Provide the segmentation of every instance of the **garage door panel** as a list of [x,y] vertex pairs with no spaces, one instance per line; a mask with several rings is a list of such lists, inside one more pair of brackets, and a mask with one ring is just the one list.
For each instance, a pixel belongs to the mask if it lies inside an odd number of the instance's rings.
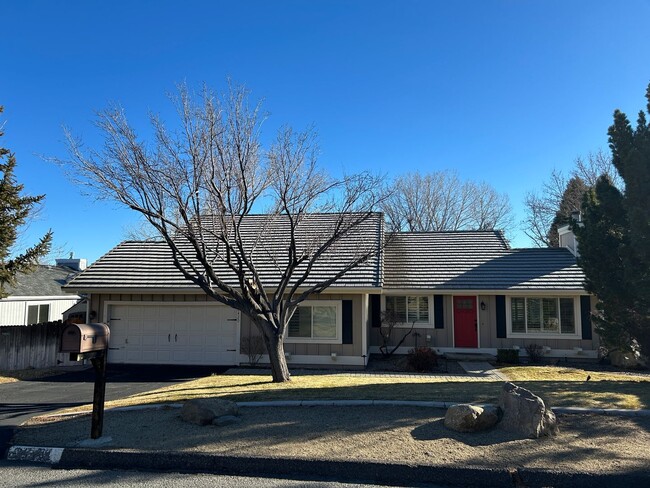
[[232,365],[238,363],[238,343],[239,315],[237,311],[221,305],[165,305],[121,304],[111,306],[110,312],[111,342],[111,349],[109,353],[109,362],[117,363],[184,364],[207,364]]

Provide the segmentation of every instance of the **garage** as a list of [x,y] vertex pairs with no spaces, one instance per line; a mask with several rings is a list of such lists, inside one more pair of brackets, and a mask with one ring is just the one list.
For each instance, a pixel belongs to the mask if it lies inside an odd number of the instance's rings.
[[239,349],[239,312],[227,306],[212,304],[166,304],[162,303],[140,304],[112,303],[107,306],[107,317],[111,332],[108,361],[112,363],[211,365],[238,365]]

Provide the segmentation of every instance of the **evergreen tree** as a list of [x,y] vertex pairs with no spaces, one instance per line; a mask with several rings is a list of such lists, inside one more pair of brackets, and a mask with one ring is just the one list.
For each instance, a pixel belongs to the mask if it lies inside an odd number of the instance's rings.
[[571,223],[571,214],[580,209],[584,196],[589,189],[582,178],[578,176],[573,176],[568,182],[559,204],[559,208],[551,225],[547,234],[549,247],[559,247],[559,239],[558,228]]
[[[13,255],[19,229],[23,225],[33,209],[45,196],[22,196],[23,185],[17,184],[14,172],[16,162],[14,154],[5,148],[0,147],[0,282],[0,297],[6,296],[5,285],[14,283],[16,273],[26,272],[32,269],[39,259],[48,253],[52,238],[51,230],[40,239],[38,243],[21,254]],[[0,106],[0,114],[4,108]],[[1,130],[0,137],[5,134]]]
[[[636,344],[645,355],[650,355],[650,135],[644,112],[640,112],[636,129],[632,128],[625,114],[617,110],[614,114],[614,123],[608,131],[613,164],[624,181],[625,191],[619,191],[607,177],[600,178],[595,187],[587,195],[583,203],[584,225],[575,229],[580,242],[580,263],[586,274],[586,289],[598,296],[600,314],[594,319],[599,333],[609,347],[630,347]],[[650,113],[650,84],[646,94]]]

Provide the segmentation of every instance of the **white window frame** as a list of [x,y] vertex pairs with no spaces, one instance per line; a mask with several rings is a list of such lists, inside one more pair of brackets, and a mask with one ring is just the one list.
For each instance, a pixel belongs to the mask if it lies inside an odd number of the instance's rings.
[[49,302],[26,302],[25,311],[25,316],[24,323],[29,326],[29,306],[39,306],[37,315],[40,315],[40,305],[48,305],[47,319],[43,321],[38,320],[36,323],[42,323],[49,322],[52,310],[52,304]]
[[[433,295],[426,295],[414,293],[392,293],[390,294],[382,295],[381,302],[381,311],[385,313],[386,311],[386,299],[388,296],[393,297],[405,297],[408,304],[408,297],[426,297],[428,300],[428,322],[420,321],[415,321],[415,328],[435,328],[434,317],[434,304]],[[411,327],[411,322],[400,322],[395,325],[401,328]]]
[[[506,304],[507,338],[545,339],[582,339],[581,326],[580,305],[578,296],[533,295],[513,295],[507,297]],[[530,333],[512,332],[512,298],[537,299],[548,299],[552,298],[558,300],[558,313],[559,311],[559,299],[564,298],[569,298],[573,300],[574,315],[575,333],[569,334],[559,332],[555,333],[542,332]],[[558,329],[561,330],[561,322]]]
[[336,337],[332,338],[294,337],[289,337],[289,326],[286,327],[284,342],[289,344],[304,343],[329,344],[342,344],[342,300],[305,300],[298,305],[298,307],[328,306],[332,306],[336,308]]

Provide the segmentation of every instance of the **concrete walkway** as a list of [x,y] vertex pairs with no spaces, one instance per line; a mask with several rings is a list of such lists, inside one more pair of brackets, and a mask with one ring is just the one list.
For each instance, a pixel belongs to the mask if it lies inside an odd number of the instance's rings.
[[[305,369],[291,369],[291,376],[317,375],[335,375],[352,377],[408,378],[433,379],[445,382],[498,382],[509,381],[509,378],[487,362],[466,362],[458,362],[464,372],[463,374],[443,373],[419,373],[362,370],[356,371],[347,370]],[[269,369],[261,368],[232,368],[223,373],[227,375],[269,375]]]

